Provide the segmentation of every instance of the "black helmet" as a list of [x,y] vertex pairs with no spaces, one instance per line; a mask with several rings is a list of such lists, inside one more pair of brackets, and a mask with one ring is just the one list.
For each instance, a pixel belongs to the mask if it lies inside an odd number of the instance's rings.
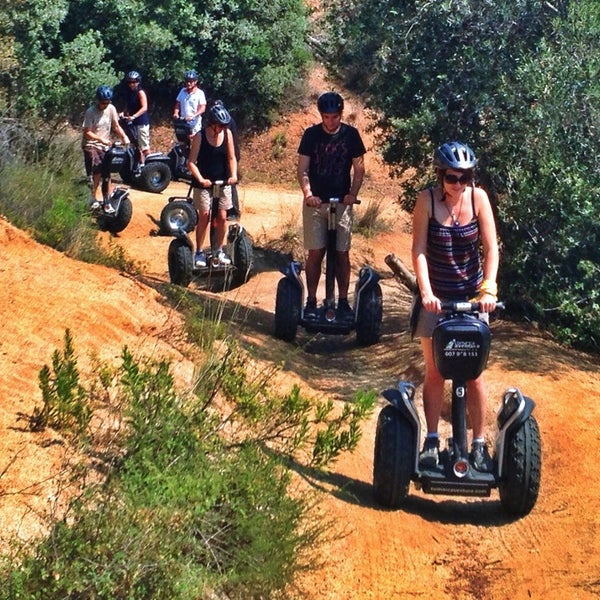
[[229,113],[225,107],[221,104],[215,104],[211,106],[207,112],[206,119],[206,123],[209,125],[216,124],[220,124],[224,126],[229,125],[231,121],[231,117]]
[[100,85],[96,90],[96,98],[101,101],[111,101],[113,97],[113,91],[111,87],[107,85]]
[[131,71],[126,74],[126,81],[129,82],[139,82],[141,81],[141,77],[140,73],[134,70]]
[[198,73],[194,70],[189,70],[184,73],[184,79],[187,81],[198,80]]
[[341,95],[336,92],[325,92],[318,97],[317,106],[320,113],[341,113],[344,108],[344,101]]
[[473,152],[469,146],[460,142],[453,141],[445,143],[436,149],[434,155],[434,167],[444,170],[448,169],[463,170],[469,170],[475,167],[477,160]]

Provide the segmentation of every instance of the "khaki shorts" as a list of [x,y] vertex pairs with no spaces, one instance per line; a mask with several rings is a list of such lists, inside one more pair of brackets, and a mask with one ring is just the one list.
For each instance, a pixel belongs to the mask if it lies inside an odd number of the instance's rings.
[[150,125],[148,124],[146,125],[141,125],[137,126],[137,138],[140,150],[150,150]]
[[[444,313],[438,313],[427,311],[421,305],[419,312],[419,314],[415,330],[414,337],[424,337],[428,338],[432,337],[433,331],[439,320],[444,317]],[[485,323],[489,323],[489,313],[479,313],[478,318]]]
[[[304,245],[306,250],[314,250],[326,248],[327,242],[328,213],[331,205],[327,204],[323,204],[319,207],[313,207],[303,206],[303,225]],[[352,206],[340,204],[336,205],[337,225],[337,238],[336,249],[339,251],[350,251],[351,241],[353,218]]]
[[[196,209],[201,212],[208,213],[210,209],[212,200],[211,189],[193,188],[193,204]],[[229,185],[221,187],[221,195],[219,199],[218,209],[226,211],[233,207],[232,198],[232,185]]]

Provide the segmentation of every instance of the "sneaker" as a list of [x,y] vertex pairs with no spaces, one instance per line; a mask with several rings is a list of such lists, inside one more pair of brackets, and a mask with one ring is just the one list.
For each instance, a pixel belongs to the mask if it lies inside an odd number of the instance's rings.
[[196,267],[206,267],[207,265],[207,260],[204,252],[202,251],[197,251],[195,254],[194,259],[194,263]]
[[493,469],[493,463],[488,451],[487,446],[484,442],[473,442],[469,458],[472,465],[478,472],[491,472]]
[[303,315],[305,319],[316,319],[318,314],[317,309],[317,304],[316,299],[308,299],[304,308]]
[[116,212],[114,208],[110,203],[105,203],[103,209],[104,209],[104,213],[110,215],[115,213]]
[[220,249],[217,254],[217,259],[220,265],[229,265],[233,262],[231,260],[222,249]]
[[90,205],[90,209],[93,211],[99,210],[101,208],[101,204],[98,200],[94,200]]
[[337,312],[337,316],[339,320],[346,321],[350,321],[354,319],[354,312],[346,299],[341,299],[338,301]]
[[426,438],[424,444],[423,449],[419,456],[419,465],[424,468],[434,468],[438,466],[439,458],[439,438]]

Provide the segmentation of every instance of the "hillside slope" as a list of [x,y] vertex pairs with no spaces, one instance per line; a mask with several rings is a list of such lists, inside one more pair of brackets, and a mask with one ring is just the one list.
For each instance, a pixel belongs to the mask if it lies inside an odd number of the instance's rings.
[[[319,478],[308,483],[321,493],[320,511],[337,521],[337,534],[315,552],[322,566],[298,579],[294,594],[315,600],[403,598],[486,599],[593,599],[600,594],[600,487],[597,476],[600,368],[591,357],[562,348],[535,331],[496,320],[488,378],[490,391],[489,438],[493,438],[494,412],[504,389],[515,384],[534,399],[543,442],[542,487],[538,503],[529,517],[514,521],[503,517],[497,495],[479,501],[425,495],[413,489],[404,510],[386,511],[374,504],[371,493],[372,456],[376,413],[367,423],[357,452],[343,457]],[[28,537],[40,530],[39,512],[51,508],[57,491],[52,476],[58,474],[67,449],[60,436],[51,432],[29,433],[22,418],[42,399],[36,382],[39,369],[50,362],[53,349],[62,348],[65,328],[71,329],[83,372],[92,353],[116,363],[124,343],[138,355],[173,358],[181,385],[193,379],[192,349],[182,342],[180,318],[160,301],[159,287],[168,280],[166,255],[169,239],[151,235],[167,196],[185,194],[186,186],[174,183],[161,196],[132,191],[134,215],[131,225],[114,241],[144,266],[144,275],[136,280],[105,268],[79,263],[33,242],[28,236],[0,219],[0,316],[2,320],[0,388],[0,517],[5,541],[14,534]],[[390,229],[373,238],[356,237],[352,257],[354,278],[360,265],[369,262],[383,274],[384,314],[382,343],[367,349],[357,347],[353,337],[299,334],[297,344],[286,344],[271,338],[276,285],[280,275],[269,247],[299,225],[299,195],[294,188],[258,185],[247,179],[241,187],[243,222],[254,239],[259,271],[246,285],[221,295],[208,291],[202,281],[190,285],[191,295],[224,298],[231,321],[231,330],[259,361],[284,365],[280,386],[297,382],[308,393],[342,402],[351,401],[357,389],[385,389],[406,378],[420,385],[423,371],[417,342],[411,342],[405,328],[410,297],[391,276],[382,259],[391,251],[408,261],[410,241],[408,218],[394,207],[393,196],[380,191],[364,192],[362,211],[373,201],[382,200]],[[316,116],[309,111],[288,118],[289,145],[287,161],[293,162],[296,141],[291,138]],[[245,155],[248,172],[261,155]],[[383,182],[384,175],[371,167],[371,179]]]

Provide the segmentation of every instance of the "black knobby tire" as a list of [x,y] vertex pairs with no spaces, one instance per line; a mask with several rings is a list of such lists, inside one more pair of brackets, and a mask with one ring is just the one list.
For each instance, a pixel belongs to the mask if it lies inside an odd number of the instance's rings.
[[193,255],[192,250],[186,240],[175,238],[170,243],[168,251],[168,266],[171,283],[185,287],[189,285],[192,279],[193,273]]
[[162,209],[160,217],[160,230],[163,235],[174,235],[182,230],[187,233],[193,232],[197,224],[197,212],[190,202],[183,200],[175,200],[170,202]]
[[140,185],[144,190],[155,193],[159,193],[166,189],[171,180],[171,170],[167,164],[158,161],[146,164],[142,169],[139,178]]
[[247,282],[250,277],[254,265],[253,256],[253,250],[252,243],[243,230],[235,239],[233,243],[233,250],[232,255],[234,270],[231,276],[231,287],[237,287]]
[[503,471],[499,487],[500,500],[503,508],[510,515],[520,517],[527,515],[533,508],[538,498],[541,476],[541,442],[538,424],[533,416],[529,416],[522,425],[507,435]]
[[370,287],[361,294],[358,310],[356,317],[356,338],[359,345],[366,346],[372,345],[379,342],[381,335],[381,327],[383,312],[382,290],[378,282]]
[[302,299],[301,289],[288,278],[281,278],[277,287],[275,312],[274,329],[274,334],[276,338],[289,342],[295,339],[300,318]]
[[118,213],[114,216],[99,216],[97,220],[98,226],[101,231],[106,231],[112,234],[116,234],[124,230],[130,222],[132,218],[133,211],[132,202],[128,196],[121,200]]
[[378,418],[375,440],[373,475],[373,489],[375,500],[384,507],[393,508],[399,507],[407,497],[415,463],[416,442],[414,430],[410,422],[392,405],[387,405],[381,411]]

